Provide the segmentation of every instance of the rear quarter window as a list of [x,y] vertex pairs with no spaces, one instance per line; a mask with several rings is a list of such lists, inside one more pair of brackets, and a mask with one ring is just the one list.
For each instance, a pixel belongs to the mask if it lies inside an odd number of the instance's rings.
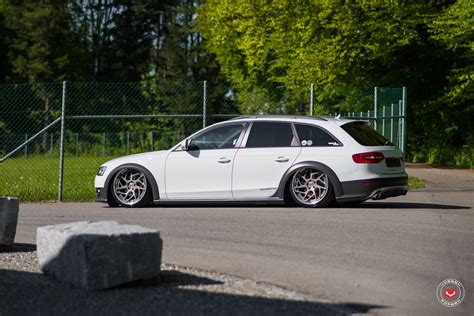
[[302,124],[295,124],[295,126],[299,139],[301,145],[304,146],[336,146],[340,145],[338,141],[333,137],[326,132],[319,128],[315,126],[308,125]]
[[351,122],[341,126],[344,131],[345,131],[354,139],[360,144],[364,146],[393,146],[393,144],[383,136],[373,129],[371,126],[364,122]]

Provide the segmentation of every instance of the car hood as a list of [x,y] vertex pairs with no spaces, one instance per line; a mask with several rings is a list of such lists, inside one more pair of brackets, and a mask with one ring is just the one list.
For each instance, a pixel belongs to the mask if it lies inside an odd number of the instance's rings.
[[168,151],[166,150],[160,150],[162,151],[157,151],[144,153],[125,156],[114,159],[106,162],[107,163],[102,164],[103,166],[114,167],[125,164],[129,163],[144,164],[148,161],[151,160],[163,159],[165,158]]

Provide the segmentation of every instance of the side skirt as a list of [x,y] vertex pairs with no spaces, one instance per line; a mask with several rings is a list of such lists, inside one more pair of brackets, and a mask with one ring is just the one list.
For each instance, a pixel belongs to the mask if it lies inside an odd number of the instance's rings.
[[269,197],[271,198],[255,199],[249,199],[231,200],[213,199],[179,200],[154,200],[153,203],[155,205],[210,205],[208,204],[217,205],[235,205],[252,203],[261,204],[282,204],[284,203],[283,199],[276,197]]

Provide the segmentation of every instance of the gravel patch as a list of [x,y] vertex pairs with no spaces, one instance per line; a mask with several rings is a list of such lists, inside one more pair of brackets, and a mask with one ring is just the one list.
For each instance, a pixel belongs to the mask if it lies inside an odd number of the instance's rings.
[[343,315],[361,312],[356,306],[333,304],[317,300],[309,296],[272,285],[227,275],[166,264],[162,265],[162,274],[158,277],[132,283],[106,291],[88,292],[54,280],[43,275],[38,264],[35,246],[17,244],[6,252],[0,252],[0,316],[15,315],[83,315],[98,314],[131,315],[182,314],[205,315],[239,315],[248,314],[279,315],[294,314],[301,315],[316,314]]

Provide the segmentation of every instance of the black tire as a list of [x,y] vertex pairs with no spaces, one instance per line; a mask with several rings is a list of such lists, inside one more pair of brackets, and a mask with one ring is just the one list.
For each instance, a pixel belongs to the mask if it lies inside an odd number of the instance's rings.
[[[288,188],[294,203],[302,207],[309,208],[315,208],[326,207],[333,203],[335,199],[334,190],[327,174],[317,168],[311,167],[306,167],[297,170],[291,177],[288,186]],[[306,203],[303,199],[308,195],[308,200]],[[306,195],[301,191],[306,189]],[[306,184],[302,182],[306,180]],[[315,193],[317,189],[319,193]]]
[[[152,188],[150,184],[149,186],[150,181],[142,171],[134,168],[125,167],[120,169],[113,177],[109,184],[110,200],[108,197],[108,202],[110,207],[121,206],[131,208],[138,208],[146,206],[151,204],[152,200]],[[135,199],[127,203],[124,197],[124,192],[120,193],[117,192],[117,185],[121,183],[123,184],[123,176],[125,173],[130,174],[136,174],[137,179],[133,179],[133,175],[129,181],[134,184],[126,183],[127,188],[122,188],[128,192],[134,191],[133,194],[137,190],[141,191],[140,195]],[[141,183],[142,186],[137,185],[137,183]]]
[[289,207],[294,207],[299,205],[295,202],[295,201],[290,191],[290,186],[289,188],[291,181],[291,176],[290,178],[285,185],[284,196],[284,204]]
[[119,206],[118,202],[115,199],[112,194],[111,192],[107,199],[107,203],[109,206],[110,207],[114,208]]
[[109,207],[114,208],[119,206],[118,202],[115,199],[112,193],[111,186],[111,184],[110,183],[107,189],[107,205],[108,203]]

